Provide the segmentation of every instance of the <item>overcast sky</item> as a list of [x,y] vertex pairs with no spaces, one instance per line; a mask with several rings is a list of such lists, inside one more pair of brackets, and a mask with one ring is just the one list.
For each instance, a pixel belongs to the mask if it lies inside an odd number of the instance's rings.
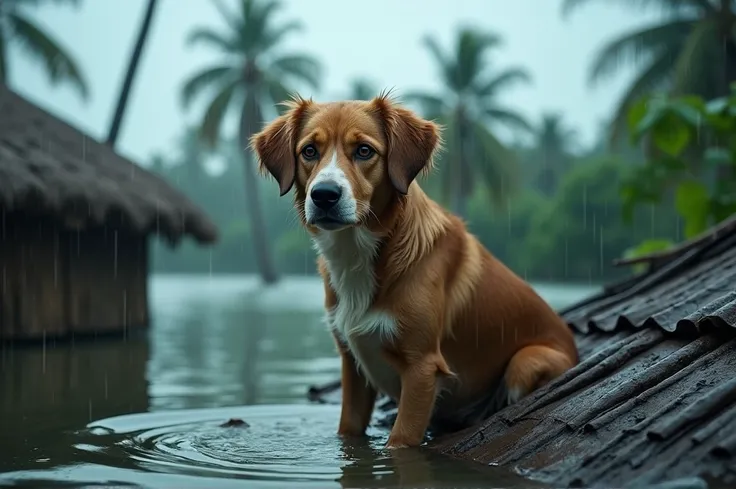
[[[433,34],[447,47],[461,24],[494,30],[506,40],[494,61],[501,67],[522,66],[534,77],[534,84],[509,91],[504,101],[536,122],[544,111],[561,111],[587,142],[592,140],[602,118],[608,115],[631,76],[630,70],[592,90],[587,83],[587,72],[594,54],[606,40],[648,21],[638,12],[594,2],[564,20],[560,13],[560,0],[373,0],[369,1],[311,0],[286,0],[281,20],[301,19],[306,30],[291,37],[284,47],[312,52],[323,61],[326,72],[321,92],[313,94],[317,99],[335,99],[344,95],[351,79],[362,75],[375,81],[379,87],[392,86],[399,92],[417,89],[432,89],[438,87],[436,67],[420,41],[424,34]],[[80,11],[52,5],[36,11],[36,18],[75,55],[91,83],[91,100],[85,104],[68,87],[51,89],[39,67],[16,51],[12,52],[10,84],[20,93],[96,137],[104,139],[123,74],[145,6],[145,0],[85,0]],[[162,0],[135,83],[118,150],[146,165],[154,152],[173,152],[175,138],[186,121],[196,121],[200,112],[184,113],[178,105],[179,88],[186,76],[217,60],[217,54],[202,48],[194,50],[185,47],[185,36],[197,25],[222,26],[222,22],[209,0]]]

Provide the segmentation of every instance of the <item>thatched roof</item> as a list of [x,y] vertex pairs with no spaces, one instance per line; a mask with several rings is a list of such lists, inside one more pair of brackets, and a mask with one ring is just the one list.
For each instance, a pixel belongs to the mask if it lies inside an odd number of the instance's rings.
[[163,179],[116,153],[110,148],[33,104],[6,87],[0,85],[0,208],[5,212],[20,212],[53,216],[66,226],[80,228],[92,225],[119,225],[139,233],[159,233],[174,243],[188,233],[201,243],[211,243],[217,239],[217,229],[207,216],[185,195],[171,186]]
[[[540,390],[490,417],[478,426],[430,442],[430,448],[458,458],[507,467],[553,487],[647,487],[651,484],[696,477],[720,481],[724,487],[736,487],[736,291],[736,216],[691,243],[664,256],[657,255],[650,271],[605,288],[602,292],[560,311],[574,332],[581,356],[580,364]],[[309,397],[316,402],[341,402],[339,381],[310,389]],[[391,424],[396,405],[381,398],[378,411],[386,416],[377,423]]]

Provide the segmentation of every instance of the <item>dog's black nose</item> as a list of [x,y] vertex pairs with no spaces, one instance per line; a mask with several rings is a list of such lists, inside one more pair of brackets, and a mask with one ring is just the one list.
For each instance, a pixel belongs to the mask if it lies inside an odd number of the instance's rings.
[[335,206],[335,205],[339,200],[342,194],[341,188],[337,184],[330,182],[319,182],[313,186],[310,195],[312,200],[317,207],[323,210],[328,210]]

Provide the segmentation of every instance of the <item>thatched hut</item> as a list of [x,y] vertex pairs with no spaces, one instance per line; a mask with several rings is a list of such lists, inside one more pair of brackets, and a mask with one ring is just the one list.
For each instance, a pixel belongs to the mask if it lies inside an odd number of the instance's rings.
[[147,238],[154,233],[174,245],[188,233],[200,243],[213,243],[218,235],[215,226],[187,197],[157,176],[115,153],[112,149],[41,109],[7,88],[0,86],[0,340],[49,338],[88,333],[122,332],[147,326],[149,319],[147,292],[148,258]]

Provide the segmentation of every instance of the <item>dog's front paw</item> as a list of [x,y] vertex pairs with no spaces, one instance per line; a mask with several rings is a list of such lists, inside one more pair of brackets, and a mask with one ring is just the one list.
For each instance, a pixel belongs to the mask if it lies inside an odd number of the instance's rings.
[[386,443],[385,448],[390,450],[404,448],[418,447],[421,443],[422,439],[415,440],[410,437],[395,434],[391,434]]
[[390,440],[385,444],[385,449],[392,450],[405,448],[409,448],[409,445],[405,443]]

